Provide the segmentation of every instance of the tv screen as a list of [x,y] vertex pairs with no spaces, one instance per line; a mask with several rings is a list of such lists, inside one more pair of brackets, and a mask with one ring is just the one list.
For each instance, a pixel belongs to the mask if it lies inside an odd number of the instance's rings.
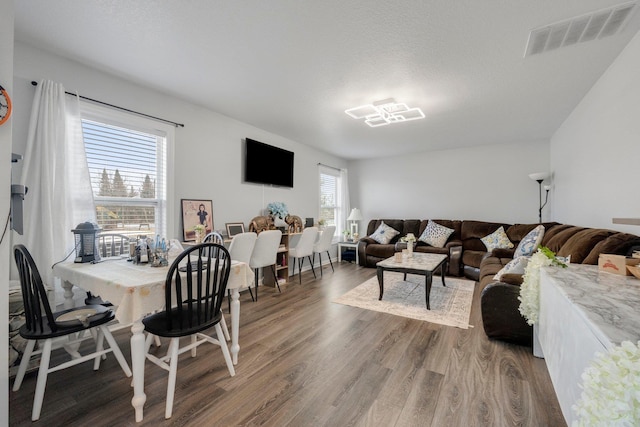
[[290,151],[247,138],[246,139],[245,162],[244,166],[245,178],[245,182],[274,185],[293,188],[294,166],[294,153]]

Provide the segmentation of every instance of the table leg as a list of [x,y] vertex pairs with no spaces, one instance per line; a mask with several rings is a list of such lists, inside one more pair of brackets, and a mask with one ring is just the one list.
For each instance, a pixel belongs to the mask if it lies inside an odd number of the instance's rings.
[[380,293],[379,294],[379,300],[382,300],[384,290],[383,283],[383,271],[384,271],[381,267],[377,267],[377,278],[378,280]]
[[341,263],[342,255],[342,248],[339,244],[338,246],[338,262]]
[[446,261],[441,264],[441,270],[442,283],[446,288],[445,279],[445,273],[448,269],[448,264]]
[[134,395],[131,402],[135,410],[135,421],[140,423],[143,419],[143,407],[146,400],[146,395],[144,392],[144,368],[146,356],[145,355],[145,347],[144,326],[139,318],[131,327],[132,336],[130,340],[131,346],[131,353]]
[[432,276],[431,272],[427,272],[425,275],[425,291],[426,297],[425,295],[427,309],[430,310],[430,294],[432,282]]
[[238,358],[238,354],[240,349],[239,342],[239,320],[240,310],[239,293],[239,289],[233,288],[231,295],[232,299],[231,308],[231,351],[233,363],[234,365],[237,364]]
[[64,290],[64,307],[65,309],[69,309],[74,308],[75,305],[73,301],[73,284],[65,280],[64,280],[61,285]]

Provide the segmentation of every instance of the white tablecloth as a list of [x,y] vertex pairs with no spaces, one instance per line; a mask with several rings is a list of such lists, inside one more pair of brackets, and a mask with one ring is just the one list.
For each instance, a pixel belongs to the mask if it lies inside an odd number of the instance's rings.
[[[99,296],[104,300],[109,301],[117,306],[116,318],[120,323],[127,324],[131,323],[150,313],[164,308],[165,298],[164,290],[168,267],[151,267],[146,264],[134,264],[123,259],[115,259],[107,258],[102,262],[95,264],[70,262],[59,264],[54,267],[54,275],[87,291]],[[232,260],[230,276],[227,285],[227,289],[237,289],[249,286],[253,283],[254,275],[248,264]]]

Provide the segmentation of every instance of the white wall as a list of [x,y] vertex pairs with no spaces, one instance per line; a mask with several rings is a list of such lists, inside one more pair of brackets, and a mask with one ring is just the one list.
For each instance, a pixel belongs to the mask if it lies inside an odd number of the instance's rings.
[[[68,91],[152,115],[183,123],[185,128],[176,128],[174,214],[177,219],[180,214],[180,198],[211,199],[213,203],[214,229],[224,229],[227,222],[242,222],[246,224],[272,201],[286,202],[290,212],[301,217],[318,217],[319,203],[317,162],[321,162],[337,167],[345,167],[347,161],[309,147],[224,116],[199,106],[182,101],[158,92],[21,43],[15,43],[15,85],[18,89],[16,95],[20,104],[20,121],[14,131],[14,150],[23,153],[28,127],[28,118],[34,90],[30,83],[44,78],[62,83]],[[294,189],[286,189],[241,183],[242,144],[245,137],[254,139],[295,152]],[[181,237],[181,224],[178,218],[171,231],[174,237]]]
[[[13,99],[13,67],[14,13],[13,2],[2,0],[0,3],[2,12],[0,14],[0,83]],[[6,222],[10,207],[10,188],[11,178],[10,173],[12,129],[13,119],[11,118],[0,127],[0,178],[0,230],[4,230],[4,226]],[[10,231],[6,229],[6,234],[0,245],[0,288],[3,296],[0,300],[0,317],[2,326],[0,328],[0,343],[8,343],[8,300],[6,296],[8,291],[9,273],[11,260],[10,253]],[[2,344],[0,356],[0,425],[8,425],[8,353],[6,344]]]
[[612,224],[612,217],[640,217],[640,194],[637,187],[640,182],[640,80],[637,75],[640,70],[640,33],[638,33],[551,138],[551,165],[555,175],[555,192],[554,219],[560,222],[584,226],[608,228],[638,234],[639,227]]
[[[534,141],[527,143],[519,143],[437,151],[380,159],[354,161],[349,163],[351,203],[353,207],[359,207],[365,219],[360,226],[364,235],[369,220],[377,218],[432,219],[469,219],[514,223],[538,223],[539,185],[528,177],[528,173],[549,171],[549,143],[545,141]],[[550,219],[548,208],[544,207],[543,221]]]

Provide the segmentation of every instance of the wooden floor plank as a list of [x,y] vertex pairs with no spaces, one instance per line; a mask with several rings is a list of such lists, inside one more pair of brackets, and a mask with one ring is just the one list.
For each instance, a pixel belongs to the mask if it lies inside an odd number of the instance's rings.
[[[164,420],[167,373],[149,362],[145,370],[145,391],[147,395],[144,422],[135,423],[131,400],[131,380],[125,377],[113,357],[109,356],[96,373],[88,363],[49,375],[41,419],[36,425],[29,420],[35,385],[35,375],[29,374],[18,392],[10,392],[10,426],[50,425],[79,426],[235,426],[466,426],[563,426],[564,422],[543,360],[533,358],[530,348],[488,340],[483,331],[479,305],[479,291],[475,291],[470,321],[475,327],[467,330],[424,322],[338,304],[331,301],[375,275],[375,270],[342,263],[325,269],[323,277],[314,278],[310,271],[303,273],[302,285],[296,280],[282,287],[281,294],[274,288],[260,287],[258,302],[252,302],[247,292],[241,295],[240,340],[241,349],[235,377],[230,377],[219,347],[208,345],[199,346],[196,359],[184,353],[179,361],[173,418]],[[129,355],[129,332],[125,329],[114,334],[125,355]],[[151,350],[157,354],[165,354],[168,342]]]

